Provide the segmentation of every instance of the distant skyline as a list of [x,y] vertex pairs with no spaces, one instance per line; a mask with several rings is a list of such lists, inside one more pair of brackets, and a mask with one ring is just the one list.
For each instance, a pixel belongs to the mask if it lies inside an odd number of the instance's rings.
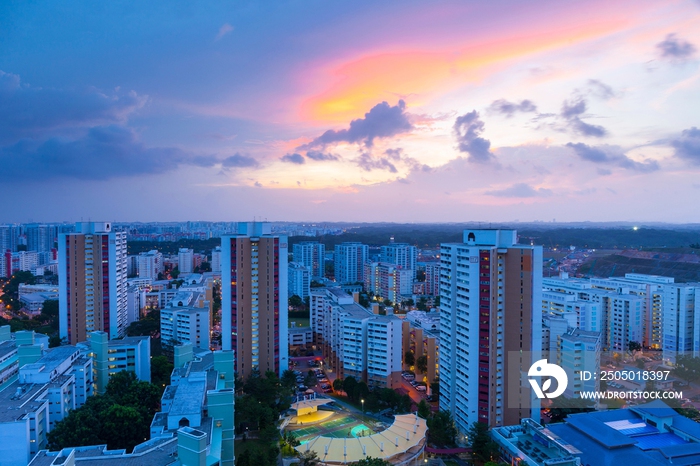
[[700,223],[700,1],[543,1],[531,2],[502,1],[302,2],[148,2],[93,3],[84,1],[13,3],[1,7],[0,50],[0,222],[104,220],[119,221],[247,220],[255,216],[277,221],[416,222],[616,222]]

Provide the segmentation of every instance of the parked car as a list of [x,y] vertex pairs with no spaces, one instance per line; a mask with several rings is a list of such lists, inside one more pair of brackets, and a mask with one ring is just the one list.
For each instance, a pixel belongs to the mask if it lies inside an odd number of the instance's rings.
[[417,391],[421,392],[425,392],[427,389],[427,387],[423,385],[419,385],[415,387]]

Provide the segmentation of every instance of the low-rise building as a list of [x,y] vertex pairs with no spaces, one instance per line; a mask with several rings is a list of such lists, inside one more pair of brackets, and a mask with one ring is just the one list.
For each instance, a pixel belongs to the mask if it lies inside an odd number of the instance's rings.
[[569,415],[562,423],[549,424],[545,427],[530,419],[523,419],[519,425],[492,428],[492,438],[499,445],[501,459],[509,463],[529,466],[632,465],[664,466],[700,464],[700,425],[677,413],[660,400],[624,409],[601,411]]
[[0,449],[0,461],[3,465],[14,466],[23,466],[29,463],[31,457],[47,445],[47,434],[57,422],[63,419],[70,410],[80,407],[93,392],[92,373],[92,359],[81,354],[80,349],[74,346],[62,346],[53,349],[42,355],[36,352],[19,362],[19,372],[15,380],[0,390]]

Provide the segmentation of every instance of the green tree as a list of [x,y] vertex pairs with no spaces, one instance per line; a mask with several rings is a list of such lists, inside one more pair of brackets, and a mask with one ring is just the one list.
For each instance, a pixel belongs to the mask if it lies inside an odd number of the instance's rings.
[[57,423],[47,437],[51,449],[61,449],[67,447],[100,444],[107,444],[110,449],[125,449],[129,450],[149,437],[150,423],[159,406],[162,389],[148,382],[138,381],[132,373],[120,372],[111,377],[105,395],[97,395],[89,398],[83,406],[70,412],[63,420]]
[[164,387],[170,384],[171,376],[174,366],[165,356],[156,356],[151,358],[151,383],[160,387]]
[[45,300],[42,306],[42,310],[40,316],[41,320],[49,325],[51,329],[57,332],[59,329],[59,305],[58,300]]
[[416,368],[421,374],[425,374],[427,372],[428,360],[426,355],[420,355],[416,360]]
[[316,452],[312,450],[311,451],[300,453],[299,458],[300,461],[299,466],[315,466],[319,464],[319,461]]
[[297,383],[296,382],[296,375],[293,370],[286,369],[283,373],[281,380],[282,385],[289,390],[293,392],[296,387]]
[[559,422],[566,418],[569,414],[573,414],[585,412],[590,412],[594,410],[594,402],[580,398],[568,398],[561,396],[552,400],[552,404],[550,410],[552,422]]
[[302,299],[302,298],[295,294],[288,298],[288,305],[294,308],[298,308],[302,307],[304,303]]
[[[148,439],[147,431],[145,433],[143,427],[143,418],[137,409],[132,407],[116,404],[107,409],[107,411],[102,415],[103,423],[102,437],[107,440],[108,449],[114,449],[125,448],[130,451],[138,444]],[[135,428],[137,426],[142,428]]]
[[472,453],[472,457],[477,463],[482,464],[493,460],[493,459],[498,457],[498,445],[491,437],[489,433],[489,428],[487,424],[478,422],[474,422],[469,429],[468,434],[468,440]]
[[404,363],[408,366],[414,366],[415,362],[415,357],[413,352],[409,350],[405,352],[404,359]]
[[309,387],[313,387],[313,386],[317,385],[318,381],[314,371],[310,370],[309,370],[304,380],[305,385]]
[[375,458],[370,456],[368,457],[356,462],[350,463],[351,465],[364,466],[391,466],[392,463],[380,458]]
[[250,451],[249,449],[245,449],[242,453],[236,455],[236,466],[253,466],[251,462],[251,456]]
[[685,354],[679,354],[676,358],[676,367],[673,373],[680,378],[689,382],[697,381],[700,377],[700,358],[695,358]]
[[429,404],[424,400],[421,400],[418,405],[417,407],[418,407],[417,413],[421,418],[426,419],[429,417],[431,412]]
[[353,401],[355,401],[354,397],[355,389],[356,384],[357,386],[357,381],[354,377],[350,376],[344,379],[343,384],[343,389],[346,393],[349,398]]
[[363,381],[359,381],[355,386],[353,390],[353,400],[358,401],[366,398],[369,394],[369,390],[367,384]]
[[642,349],[642,345],[638,342],[634,341],[629,341],[628,344],[628,349],[630,352],[643,350]]
[[454,445],[457,434],[457,430],[454,421],[450,412],[446,411],[438,411],[429,418],[427,420],[429,442],[441,447],[449,447]]
[[334,380],[332,384],[333,388],[333,390],[337,392],[339,391],[343,391],[344,387],[344,383],[343,379],[340,379],[338,378]]

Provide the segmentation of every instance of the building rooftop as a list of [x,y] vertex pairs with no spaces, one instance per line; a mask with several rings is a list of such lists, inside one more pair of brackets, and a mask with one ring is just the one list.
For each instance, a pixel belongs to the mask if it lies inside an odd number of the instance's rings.
[[356,303],[341,305],[343,309],[344,313],[348,314],[349,317],[360,319],[363,319],[371,317],[375,315],[370,311],[360,305]]
[[53,372],[60,365],[68,359],[73,360],[77,359],[80,354],[80,350],[74,346],[60,346],[52,349],[42,356],[35,364],[39,364],[44,366],[44,372]]
[[46,400],[37,401],[36,397],[44,391],[47,385],[45,384],[21,384],[17,380],[0,391],[0,423],[5,422],[11,422],[21,419],[28,411],[32,411],[37,409],[47,402]]
[[125,454],[123,450],[108,450],[106,445],[91,446],[87,447],[67,448],[59,452],[40,451],[30,462],[30,466],[49,466],[61,463],[59,457],[66,457],[73,449],[76,463],[84,465],[95,464],[113,464],[121,466],[140,466],[145,465],[162,466],[178,464],[177,459],[177,437],[162,437],[148,441],[136,446],[131,454]]
[[130,337],[125,337],[121,339],[115,340],[109,340],[108,347],[130,346],[134,346],[139,344],[144,341],[149,341],[151,337],[147,336],[128,336]]
[[191,379],[189,378],[180,380],[177,386],[177,390],[174,397],[169,411],[169,415],[174,416],[183,416],[186,414],[201,411],[206,391],[206,379],[202,373],[202,378],[197,378]]

